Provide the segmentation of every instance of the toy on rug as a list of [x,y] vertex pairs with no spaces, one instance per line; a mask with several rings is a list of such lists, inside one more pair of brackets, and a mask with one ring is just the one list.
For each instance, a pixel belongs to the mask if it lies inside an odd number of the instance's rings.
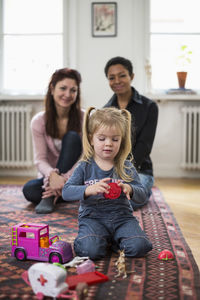
[[111,182],[107,184],[110,186],[109,193],[104,193],[104,197],[107,199],[117,199],[121,194],[121,188],[118,184],[114,182]]
[[22,277],[26,283],[30,285],[37,297],[37,299],[42,300],[45,296],[66,298],[75,300],[79,299],[76,291],[70,291],[66,282],[67,271],[65,269],[53,264],[45,263],[37,263],[32,265],[29,269],[22,274]]
[[75,256],[73,260],[69,261],[69,262],[62,265],[62,267],[76,267],[77,273],[80,274],[88,272],[94,272],[96,268],[95,264],[88,258],[90,257],[83,257]]
[[56,235],[49,239],[49,225],[44,224],[24,223],[19,223],[19,224],[12,226],[11,240],[12,250],[12,256],[16,257],[19,260],[23,261],[27,259],[34,260],[44,261],[53,263],[55,262],[63,264],[67,262],[73,258],[73,254],[71,244],[67,242],[61,241],[59,237]]
[[76,267],[78,275],[79,274],[81,274],[89,272],[94,272],[96,268],[95,264],[89,259],[87,260]]
[[119,254],[120,254],[118,259],[117,260],[115,264],[117,267],[118,273],[119,274],[115,275],[115,277],[119,277],[119,276],[124,274],[123,278],[126,278],[127,277],[126,266],[125,261],[125,257],[124,248],[123,250],[119,250]]
[[93,272],[88,272],[83,274],[67,276],[67,272],[65,268],[57,263],[53,264],[47,263],[36,263],[27,270],[23,272],[22,277],[25,282],[32,287],[33,291],[36,295],[38,300],[42,300],[45,296],[62,298],[65,298],[73,300],[83,300],[87,296],[88,290],[88,285],[90,285],[102,282],[109,280],[107,276],[97,271]]
[[173,260],[174,258],[174,256],[172,252],[168,250],[164,249],[166,250],[161,251],[158,256],[158,259],[163,260]]
[[97,271],[93,272],[88,272],[76,275],[67,276],[66,278],[66,282],[68,285],[70,290],[73,289],[75,289],[79,283],[83,283],[84,282],[88,284],[89,285],[91,285],[104,282],[109,280],[108,276],[101,273]]
[[84,262],[84,261],[89,259],[89,257],[85,257],[75,256],[72,260],[67,263],[63,264],[63,267],[75,267]]

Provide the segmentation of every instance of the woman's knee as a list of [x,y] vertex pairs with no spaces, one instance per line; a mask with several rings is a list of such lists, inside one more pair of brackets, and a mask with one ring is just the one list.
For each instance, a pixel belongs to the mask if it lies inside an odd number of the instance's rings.
[[63,137],[62,141],[63,145],[71,146],[72,148],[72,146],[76,148],[82,148],[82,144],[80,136],[77,132],[73,131],[70,131],[66,133]]
[[74,250],[77,256],[87,256],[91,259],[96,260],[105,257],[107,250],[107,243],[106,239],[96,235],[89,235],[91,236],[86,235],[88,236],[78,237],[76,238],[74,244]]
[[131,237],[127,239],[123,239],[121,244],[120,247],[121,249],[125,249],[125,255],[131,257],[141,257],[146,256],[144,255],[153,249],[152,244],[147,238],[143,237]]
[[27,200],[34,203],[38,204],[40,202],[42,195],[42,191],[43,179],[35,179],[27,182],[23,187],[22,191],[26,200]]
[[23,187],[22,191],[25,198],[29,201],[31,201],[30,198],[31,194],[30,189],[30,185],[28,181]]
[[69,171],[79,159],[82,152],[82,144],[80,136],[76,132],[72,131],[68,131],[64,136],[62,140],[62,148],[59,157],[56,167],[59,169],[60,173],[65,173]]

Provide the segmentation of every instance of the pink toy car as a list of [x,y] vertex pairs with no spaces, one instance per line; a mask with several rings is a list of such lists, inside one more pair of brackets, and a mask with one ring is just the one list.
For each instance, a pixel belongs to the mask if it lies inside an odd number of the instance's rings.
[[70,261],[73,257],[72,249],[71,244],[67,243],[68,242],[61,241],[57,235],[49,239],[49,225],[44,224],[24,223],[20,223],[13,226],[12,229],[11,246],[12,244],[12,256],[15,256],[17,259],[22,261],[27,259],[43,261],[51,262],[63,263]]

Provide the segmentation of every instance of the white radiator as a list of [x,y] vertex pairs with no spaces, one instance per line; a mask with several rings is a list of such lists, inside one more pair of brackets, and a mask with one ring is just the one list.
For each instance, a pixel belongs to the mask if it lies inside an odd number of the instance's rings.
[[33,165],[32,158],[32,153],[31,138],[30,127],[31,113],[32,109],[30,106],[8,105],[0,105],[0,167],[5,168],[25,167],[29,167]]
[[186,169],[196,170],[200,170],[200,106],[186,106],[182,108],[183,118],[183,150],[182,167]]

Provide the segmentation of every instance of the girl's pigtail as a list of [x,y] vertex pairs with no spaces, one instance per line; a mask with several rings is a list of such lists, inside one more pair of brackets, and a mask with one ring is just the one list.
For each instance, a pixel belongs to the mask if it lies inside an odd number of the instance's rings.
[[82,139],[83,147],[83,151],[82,160],[88,161],[93,155],[93,149],[91,145],[91,138],[90,134],[89,125],[90,114],[93,109],[96,109],[93,107],[89,107],[86,111],[84,116],[83,127],[83,135]]
[[130,148],[128,158],[134,165],[134,158],[132,152],[132,141],[131,143],[132,137],[132,119],[131,115],[128,110],[124,110],[125,112],[126,117],[127,121],[127,136],[129,136],[128,142],[127,142],[129,145],[129,150]]
[[124,117],[125,117],[126,121],[126,132],[125,130],[126,134],[125,137],[126,143],[125,141],[126,146],[126,150],[130,152],[131,153],[132,144],[131,143],[131,115],[128,110],[124,109],[122,109],[121,112]]
[[122,178],[123,179],[128,182],[132,180],[133,179],[131,170],[131,166],[128,167],[125,163],[126,160],[128,160],[132,161],[133,157],[131,153],[132,146],[131,141],[131,116],[130,112],[125,109],[122,109],[121,112],[122,117],[123,115],[124,123],[124,128],[122,138],[121,147],[119,152],[117,156],[116,157],[116,168],[118,173]]

